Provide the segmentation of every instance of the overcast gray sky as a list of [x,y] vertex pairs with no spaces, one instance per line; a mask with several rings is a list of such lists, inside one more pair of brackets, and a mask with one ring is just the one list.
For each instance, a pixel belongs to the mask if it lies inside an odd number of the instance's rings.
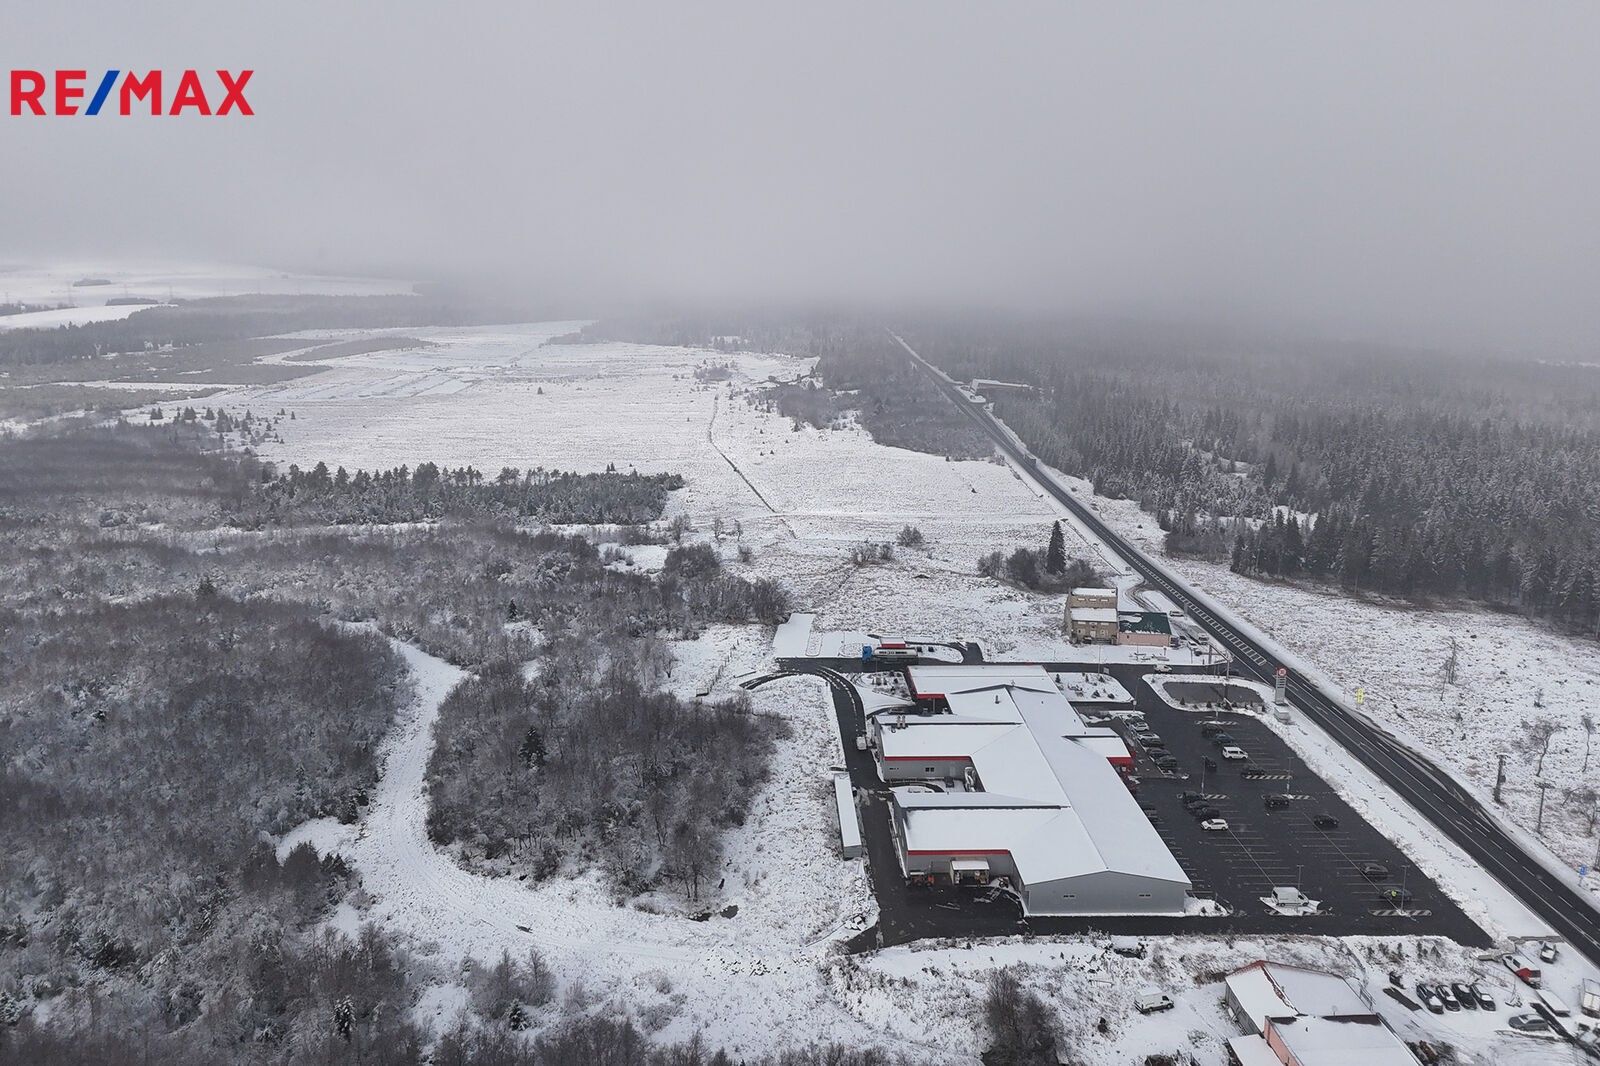
[[1306,321],[1351,334],[1593,351],[1600,333],[1595,291],[1600,269],[1600,7],[1594,4],[1008,4],[848,3],[610,4],[323,2],[22,4],[0,13],[0,60],[13,69],[104,69],[253,67],[253,119],[12,118],[0,112],[0,260],[84,251],[422,274],[505,271],[528,285],[623,297],[902,300]]

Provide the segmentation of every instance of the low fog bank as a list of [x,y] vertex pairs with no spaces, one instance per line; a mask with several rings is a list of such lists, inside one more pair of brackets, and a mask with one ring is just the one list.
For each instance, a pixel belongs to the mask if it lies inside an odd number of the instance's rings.
[[1330,9],[1229,4],[1155,11],[1037,4],[962,10],[909,4],[661,7],[387,5],[368,0],[331,7],[299,2],[249,10],[170,5],[13,11],[0,51],[11,68],[252,67],[253,118],[4,118],[0,133],[16,195],[0,206],[7,258],[84,252],[264,262],[300,270],[367,272],[539,293],[567,306],[608,310],[620,301],[920,304],[1250,324],[1330,336],[1564,356],[1592,354],[1600,328],[1589,285],[1600,272],[1600,153],[1592,135],[1600,115],[1600,10],[1588,5],[1367,4]]

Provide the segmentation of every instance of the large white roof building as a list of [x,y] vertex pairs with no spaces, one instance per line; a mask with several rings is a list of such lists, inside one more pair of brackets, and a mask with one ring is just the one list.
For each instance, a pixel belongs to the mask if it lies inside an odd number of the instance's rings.
[[945,702],[950,712],[924,715],[886,711],[875,716],[869,729],[881,775],[888,782],[948,782],[943,791],[898,791],[892,814],[906,876],[957,880],[1001,876],[1011,878],[1030,914],[1181,913],[1191,884],[1121,779],[1115,764],[1128,760],[1128,752],[1112,731],[1086,725],[1041,666],[913,666],[908,672],[911,688],[920,700]]

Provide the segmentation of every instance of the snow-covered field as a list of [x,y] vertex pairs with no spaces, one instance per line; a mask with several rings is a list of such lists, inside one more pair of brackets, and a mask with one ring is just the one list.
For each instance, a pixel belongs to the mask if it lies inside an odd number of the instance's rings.
[[[799,428],[748,403],[741,391],[773,375],[791,379],[807,362],[778,355],[735,355],[736,380],[704,384],[693,373],[711,352],[639,345],[544,345],[572,322],[508,327],[408,330],[436,347],[347,357],[308,379],[236,390],[208,402],[296,413],[264,451],[274,461],[373,468],[430,460],[497,471],[502,465],[681,472],[689,482],[670,505],[707,536],[719,518],[729,567],[782,580],[822,633],[879,632],[982,641],[993,655],[1062,657],[1059,602],[976,576],[979,555],[1043,544],[1057,512],[1001,462],[959,462],[877,446],[861,430]],[[349,852],[371,897],[370,913],[442,961],[534,944],[583,978],[568,1002],[628,1001],[652,1030],[679,1039],[702,1027],[712,1041],[752,1053],[807,1039],[876,1043],[915,1055],[970,1062],[981,1046],[977,990],[994,967],[1018,961],[1055,1001],[1082,1044],[1082,1061],[1107,1064],[1191,1046],[1208,1054],[1236,1030],[1219,1012],[1216,970],[1262,956],[1315,958],[1374,983],[1382,969],[1351,959],[1366,949],[1341,942],[1166,940],[1142,963],[1120,959],[1092,940],[901,949],[842,959],[830,947],[870,918],[872,903],[859,864],[835,857],[826,768],[838,758],[832,714],[817,681],[789,680],[758,689],[754,705],[793,724],[750,821],[731,837],[720,903],[738,904],[736,916],[694,923],[673,906],[616,907],[594,879],[536,887],[470,875],[430,847],[422,830],[422,775],[431,713],[452,671],[407,648],[424,692],[413,717],[397,731],[375,807],[353,839],[323,826],[304,826],[301,837]],[[1418,660],[1416,615],[1362,605],[1349,633],[1326,619],[1338,605],[1305,608],[1283,591],[1208,571],[1185,572],[1216,597],[1242,608],[1340,677],[1357,648],[1375,642],[1360,673],[1369,708],[1390,697],[1381,632],[1399,661]],[[671,686],[684,694],[721,693],[770,660],[771,631],[716,626],[698,641],[678,644]],[[1376,785],[1353,774],[1341,782],[1410,848],[1435,848],[1419,861],[1460,882],[1455,893],[1486,919],[1514,905],[1494,883],[1461,875],[1457,857],[1383,803]],[[1495,667],[1468,662],[1471,646],[1508,638],[1501,620],[1447,614],[1480,629],[1464,650],[1460,689],[1491,693]],[[889,542],[904,524],[919,526],[926,542],[880,565],[851,566],[848,550],[862,541]],[[1127,990],[1151,979],[1172,990],[1181,1008],[1159,1020],[1134,1023]],[[1480,1062],[1521,1062],[1527,1038],[1473,1035]],[[442,985],[426,999],[441,1021],[462,1002],[458,989]],[[1339,764],[1339,752],[1303,735],[1296,742],[1325,769]],[[1112,1033],[1090,1044],[1086,1029],[1104,1012]],[[1093,545],[1069,533],[1069,553],[1092,552]],[[749,564],[736,561],[735,538],[755,552]],[[650,552],[632,549],[637,566],[660,565]],[[1525,682],[1504,686],[1505,699],[1532,692]],[[1393,948],[1416,955],[1416,941],[1394,941]],[[1473,962],[1450,954],[1453,969]]]
[[72,306],[0,316],[0,331],[20,329],[50,329],[67,325],[82,325],[97,322],[115,321],[152,306],[148,304],[92,305]]
[[[246,295],[382,295],[412,292],[412,283],[403,280],[284,272],[263,268],[221,264],[136,263],[87,259],[46,264],[0,265],[0,303],[63,305],[85,312],[94,307],[121,317],[143,308],[138,306],[105,308],[106,300],[128,296],[164,300]],[[101,320],[91,316],[50,321],[49,325]],[[80,285],[85,280],[104,281],[108,284]],[[0,325],[9,320],[0,316]]]

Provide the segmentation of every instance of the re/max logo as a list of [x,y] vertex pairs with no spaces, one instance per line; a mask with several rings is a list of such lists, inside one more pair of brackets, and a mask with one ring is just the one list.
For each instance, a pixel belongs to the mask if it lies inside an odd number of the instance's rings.
[[[249,116],[255,114],[243,92],[254,71],[215,71],[216,83],[208,93],[207,80],[195,69],[169,73],[177,76],[168,78],[161,69],[139,73],[107,70],[89,96],[87,70],[54,70],[50,79],[43,71],[10,70],[10,115],[98,115],[110,105],[118,115],[127,116],[147,110],[149,115],[176,115],[191,113],[206,116],[236,114]],[[164,88],[171,90],[169,106],[163,110]]]

